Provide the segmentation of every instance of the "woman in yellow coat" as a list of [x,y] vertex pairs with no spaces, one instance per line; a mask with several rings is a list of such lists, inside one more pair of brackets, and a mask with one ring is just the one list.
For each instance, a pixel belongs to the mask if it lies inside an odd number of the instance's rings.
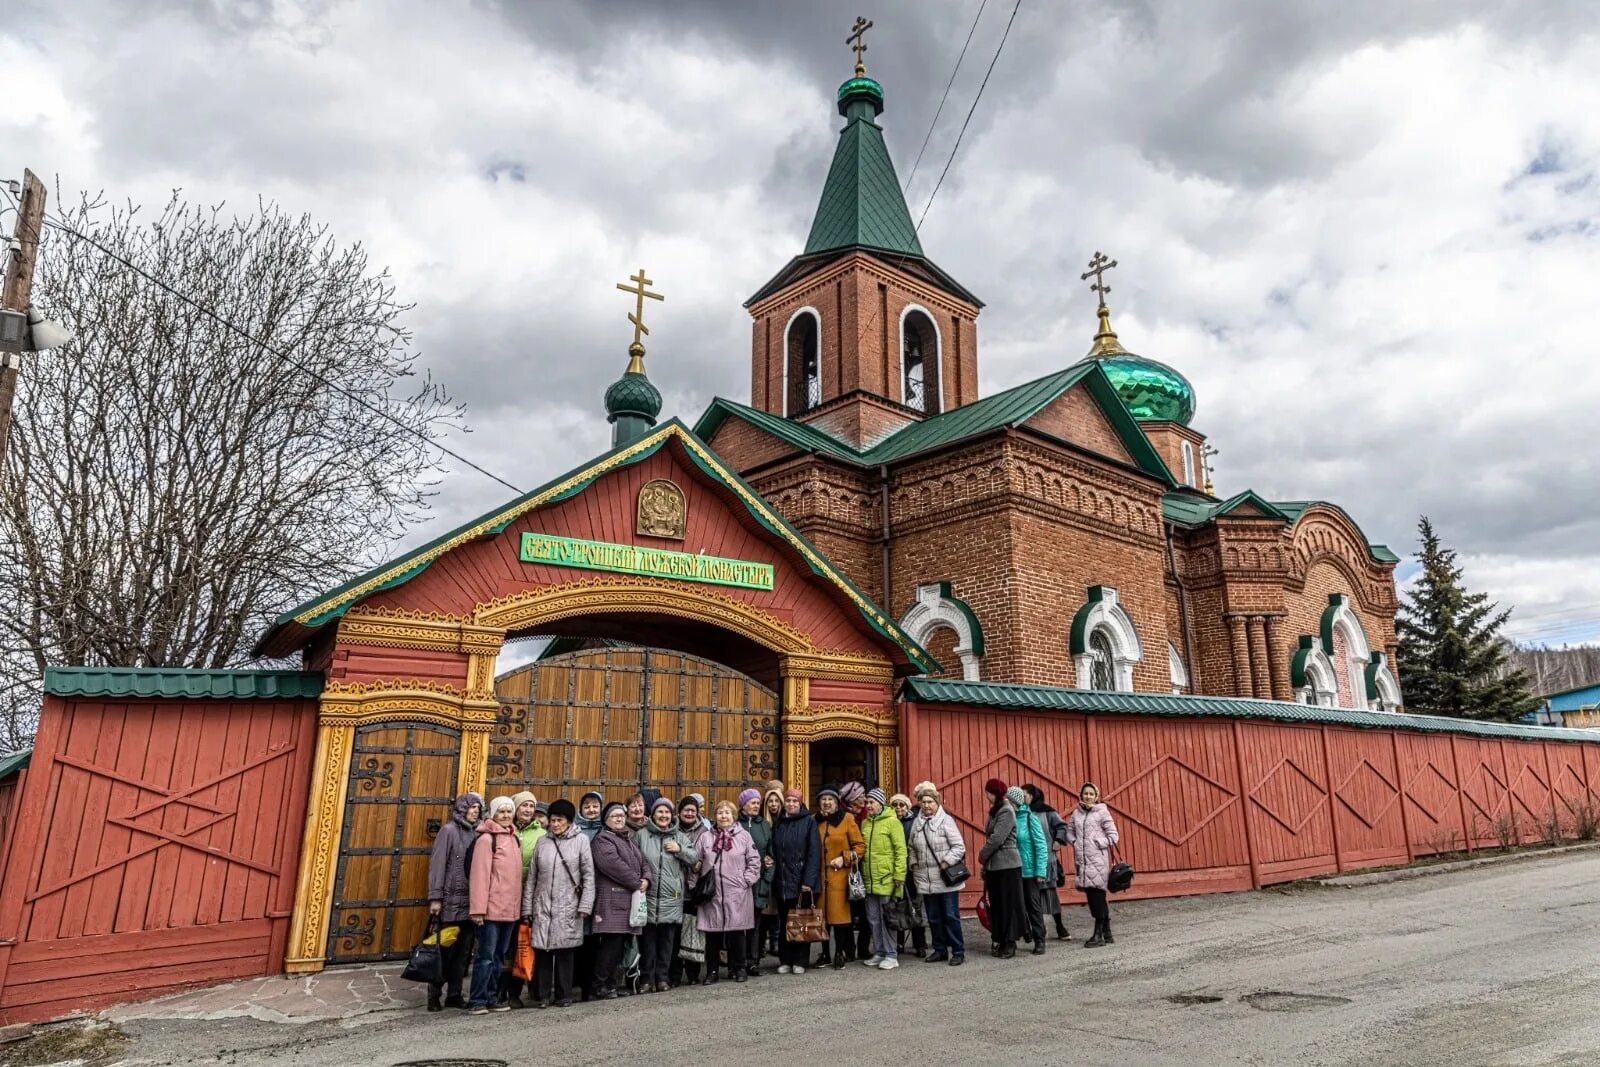
[[[824,881],[823,914],[833,936],[832,966],[839,970],[854,954],[851,903],[848,892],[849,874],[859,863],[865,851],[865,844],[856,820],[842,809],[838,791],[828,786],[819,792],[817,818],[822,848],[822,865]],[[825,942],[818,966],[830,962],[828,946]]]

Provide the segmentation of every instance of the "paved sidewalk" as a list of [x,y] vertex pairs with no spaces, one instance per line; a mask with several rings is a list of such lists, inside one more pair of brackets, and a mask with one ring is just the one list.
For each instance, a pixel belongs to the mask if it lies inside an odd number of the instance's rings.
[[102,1012],[100,1018],[116,1024],[149,1020],[202,1021],[247,1018],[266,1022],[299,1025],[339,1020],[353,1020],[372,1013],[421,1008],[425,999],[424,986],[401,979],[402,963],[343,967],[312,975],[263,977],[189,991],[149,1001],[113,1007]]

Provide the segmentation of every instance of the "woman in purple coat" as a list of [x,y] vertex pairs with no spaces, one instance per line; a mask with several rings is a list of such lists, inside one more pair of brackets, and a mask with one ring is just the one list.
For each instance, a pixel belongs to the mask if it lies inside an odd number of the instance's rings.
[[1073,811],[1067,823],[1067,842],[1073,846],[1076,872],[1076,887],[1086,894],[1091,915],[1095,920],[1094,934],[1085,942],[1085,947],[1097,947],[1114,943],[1111,932],[1106,895],[1111,865],[1111,849],[1119,841],[1119,835],[1107,806],[1100,801],[1100,792],[1094,783],[1084,783],[1079,792],[1080,803]]
[[602,827],[593,840],[591,847],[596,878],[593,929],[598,938],[592,999],[608,1000],[617,998],[618,973],[629,938],[639,934],[642,928],[629,925],[633,892],[648,889],[647,867],[641,851],[627,825],[628,813],[625,805],[613,802],[605,808],[601,817]]
[[755,925],[754,888],[761,875],[760,855],[749,832],[737,824],[737,807],[725,799],[716,805],[714,829],[700,836],[696,846],[700,861],[698,879],[715,879],[715,888],[711,900],[699,906],[696,925],[706,938],[706,972],[701,984],[712,984],[718,981],[719,952],[726,951],[729,974],[735,982],[744,982],[747,978],[744,956],[745,933]]

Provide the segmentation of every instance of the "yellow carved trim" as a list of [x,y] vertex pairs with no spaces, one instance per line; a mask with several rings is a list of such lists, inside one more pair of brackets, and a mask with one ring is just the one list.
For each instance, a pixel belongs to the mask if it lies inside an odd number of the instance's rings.
[[708,623],[737,633],[779,653],[812,652],[807,636],[793,626],[762,610],[725,594],[683,583],[651,578],[624,580],[603,578],[577,581],[520,592],[479,606],[473,615],[477,623],[507,631],[531,629],[550,622],[577,616],[623,612],[663,614]]
[[310,802],[308,806],[290,933],[286,950],[285,970],[292,973],[320,971],[324,966],[328,924],[334,887],[333,877],[344,812],[354,728],[348,725],[323,723],[319,728],[314,758]]
[[898,739],[898,713],[894,710],[862,705],[819,705],[785,713],[781,721],[785,739],[812,741],[829,738],[848,737],[867,741],[880,745],[893,745]]
[[469,658],[467,685],[468,693],[493,693],[495,688],[495,669],[499,652],[498,645],[495,650],[472,654]]
[[343,642],[380,647],[396,647],[474,653],[497,653],[504,639],[503,631],[471,624],[465,618],[439,613],[427,613],[400,609],[357,606],[352,608],[338,621],[338,636]]
[[329,682],[321,695],[320,722],[350,725],[362,725],[394,719],[420,721],[460,729],[469,729],[476,724],[493,724],[499,705],[492,689],[463,689],[449,684],[416,679],[357,683]]
[[892,684],[894,677],[893,665],[889,660],[875,653],[850,650],[818,651],[808,653],[791,654],[784,657],[781,667],[785,675],[803,678],[856,681],[867,681]]
[[898,778],[898,761],[899,749],[897,744],[889,743],[880,743],[877,748],[879,768],[879,786],[885,793],[892,794],[899,791]]
[[803,796],[807,795],[809,790],[809,740],[789,740],[786,736],[783,747],[784,780],[787,786],[800,790]]
[[490,739],[489,728],[482,729],[466,729],[462,735],[458,766],[458,793],[475,792],[481,796],[485,795]]

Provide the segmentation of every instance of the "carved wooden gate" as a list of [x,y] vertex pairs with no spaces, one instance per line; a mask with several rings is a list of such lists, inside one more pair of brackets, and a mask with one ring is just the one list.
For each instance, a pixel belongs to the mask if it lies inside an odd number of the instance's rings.
[[401,721],[366,725],[355,730],[327,953],[328,962],[370,961],[405,957],[420,936],[426,923],[427,873],[434,836],[450,812],[456,788],[460,741],[459,731],[430,723]]
[[676,800],[689,792],[700,792],[710,800],[733,799],[745,786],[775,777],[778,764],[778,702],[775,693],[749,678],[715,662],[675,652],[629,647],[585,650],[557,655],[501,676],[495,686],[501,709],[489,756],[488,779],[491,794],[530,789],[544,802],[563,795],[573,800],[591,788],[620,801],[645,784]]

